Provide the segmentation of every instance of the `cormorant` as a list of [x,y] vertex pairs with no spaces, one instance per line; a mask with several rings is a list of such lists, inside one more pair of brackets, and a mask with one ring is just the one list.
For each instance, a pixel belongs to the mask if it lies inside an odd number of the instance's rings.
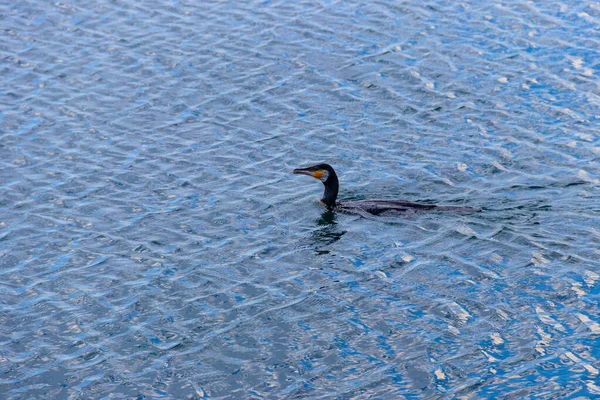
[[299,174],[311,176],[321,181],[325,187],[324,194],[321,202],[330,210],[362,214],[366,213],[374,215],[391,215],[409,212],[432,211],[448,211],[460,213],[468,213],[480,211],[479,209],[469,207],[451,206],[440,206],[410,202],[405,200],[389,199],[361,200],[354,201],[350,200],[337,201],[339,186],[338,178],[333,168],[329,164],[324,163],[305,168],[294,169],[292,174]]

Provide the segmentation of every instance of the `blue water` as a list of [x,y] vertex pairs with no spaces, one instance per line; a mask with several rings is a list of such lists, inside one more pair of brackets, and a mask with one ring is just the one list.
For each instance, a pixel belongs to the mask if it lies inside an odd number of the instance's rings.
[[[576,398],[600,396],[600,80],[600,6],[594,2],[463,2],[428,0],[424,2],[286,1],[236,2],[204,1],[46,1],[1,2],[0,8],[0,394],[7,399],[249,398]],[[389,198],[482,208],[477,214],[430,213],[380,218],[327,213],[318,202],[323,185],[291,170],[326,161],[339,172],[342,199]]]

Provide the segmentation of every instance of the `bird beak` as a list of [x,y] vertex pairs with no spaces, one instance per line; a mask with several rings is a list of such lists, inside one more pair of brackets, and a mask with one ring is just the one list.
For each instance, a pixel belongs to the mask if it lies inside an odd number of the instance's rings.
[[313,171],[306,169],[294,169],[293,172],[293,174],[299,174],[304,175],[313,176],[314,171]]

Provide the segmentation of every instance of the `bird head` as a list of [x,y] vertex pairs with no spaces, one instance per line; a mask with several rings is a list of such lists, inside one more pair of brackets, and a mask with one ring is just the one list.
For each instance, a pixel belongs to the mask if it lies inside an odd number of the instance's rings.
[[324,183],[330,178],[328,177],[335,175],[333,168],[328,164],[322,163],[324,164],[319,164],[305,168],[294,169],[292,174],[299,174],[311,176],[319,180]]

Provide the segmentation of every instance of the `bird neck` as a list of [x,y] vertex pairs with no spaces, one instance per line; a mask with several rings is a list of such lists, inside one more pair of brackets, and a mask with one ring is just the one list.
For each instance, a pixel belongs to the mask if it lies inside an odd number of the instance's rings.
[[339,188],[339,182],[337,177],[335,173],[330,173],[330,174],[326,182],[324,182],[325,189],[323,198],[321,200],[327,207],[327,208],[331,210],[335,207]]

